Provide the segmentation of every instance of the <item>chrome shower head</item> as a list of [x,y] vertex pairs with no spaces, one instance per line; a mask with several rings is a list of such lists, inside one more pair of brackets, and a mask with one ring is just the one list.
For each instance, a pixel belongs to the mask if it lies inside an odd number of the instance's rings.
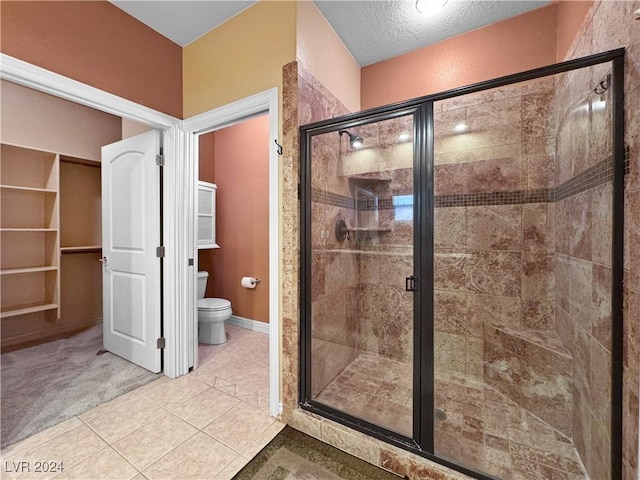
[[342,136],[343,134],[347,134],[349,137],[350,144],[351,148],[359,148],[363,146],[363,138],[355,134],[351,133],[346,130],[340,130],[338,135]]

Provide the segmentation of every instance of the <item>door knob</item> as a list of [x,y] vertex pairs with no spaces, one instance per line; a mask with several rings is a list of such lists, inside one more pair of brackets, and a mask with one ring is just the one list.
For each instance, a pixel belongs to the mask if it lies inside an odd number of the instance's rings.
[[105,266],[107,263],[107,257],[105,256],[97,260],[100,262],[104,264]]

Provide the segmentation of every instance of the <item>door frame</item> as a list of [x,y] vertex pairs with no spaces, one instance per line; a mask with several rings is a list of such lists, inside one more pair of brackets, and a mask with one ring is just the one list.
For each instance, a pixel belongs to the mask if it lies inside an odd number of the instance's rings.
[[190,177],[186,175],[184,162],[180,161],[184,151],[184,134],[180,127],[180,120],[171,116],[13,57],[0,52],[0,79],[4,80],[108,113],[148,125],[164,133],[165,174],[163,184],[163,210],[164,234],[163,243],[165,247],[163,291],[163,328],[166,344],[163,354],[164,375],[175,377],[188,373],[190,366],[188,360],[188,319],[192,313],[190,298],[196,294],[190,279],[188,261],[189,246],[193,243],[193,219],[184,208],[191,193]]
[[[279,128],[278,89],[272,88],[267,90],[181,121],[181,127],[185,134],[184,147],[184,170],[187,174],[190,189],[187,202],[191,222],[189,235],[192,240],[189,246],[189,258],[194,259],[197,254],[197,242],[195,230],[197,216],[195,197],[197,190],[199,153],[198,136],[240,123],[253,117],[265,114],[269,115],[269,355],[270,413],[274,418],[282,413],[282,405],[280,399],[280,363],[279,359],[280,343],[280,225],[279,221],[280,201],[279,182],[280,176],[278,147],[276,143],[278,138]],[[195,290],[197,269],[193,268],[189,276],[190,290],[194,293],[185,300],[190,302],[189,311],[190,316],[188,338],[192,338],[188,354],[195,369],[198,365],[197,356],[198,345],[197,332],[197,311]]]

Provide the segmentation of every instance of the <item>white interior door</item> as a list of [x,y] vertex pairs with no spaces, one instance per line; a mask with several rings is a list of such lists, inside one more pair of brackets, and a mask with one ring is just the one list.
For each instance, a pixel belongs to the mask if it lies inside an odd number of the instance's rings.
[[161,351],[157,347],[157,340],[161,335],[161,259],[157,257],[156,248],[161,245],[160,226],[160,167],[156,165],[156,155],[159,151],[159,133],[155,130],[102,147],[102,187],[103,309],[103,333],[105,349],[153,372],[159,372],[161,368]]

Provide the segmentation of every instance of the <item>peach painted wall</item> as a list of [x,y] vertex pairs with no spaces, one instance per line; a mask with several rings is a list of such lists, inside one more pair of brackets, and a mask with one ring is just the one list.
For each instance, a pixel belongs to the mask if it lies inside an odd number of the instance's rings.
[[297,59],[304,67],[310,73],[342,102],[350,111],[360,111],[360,74],[361,68],[333,29],[313,2],[309,0],[300,0],[297,5]]
[[391,59],[362,68],[361,107],[365,109],[405,100],[555,63],[556,55],[556,3],[515,17]]
[[[199,255],[199,269],[208,269],[210,275],[207,295],[225,298],[231,301],[234,315],[268,323],[269,315],[269,136],[268,116],[264,115],[206,135],[215,139],[201,138],[200,145],[205,147],[200,154],[200,178],[217,184],[216,213],[216,236],[220,249],[201,251]],[[245,289],[239,284],[243,276],[257,276],[263,281],[254,289]]]
[[1,35],[0,48],[3,53],[166,113],[182,119],[182,48],[108,2],[104,1],[4,1],[0,3],[1,13]]
[[96,161],[101,161],[101,146],[121,140],[121,118],[28,88],[8,82],[2,81],[0,85],[0,139],[4,142]]
[[143,124],[126,118],[122,118],[122,139],[129,138],[143,133],[148,131],[152,129],[149,125]]
[[296,58],[296,2],[286,1],[260,1],[185,47],[183,53],[184,115],[189,117],[232,102],[277,86],[282,99],[282,67]]
[[557,11],[557,44],[556,59],[559,63],[565,58],[574,39],[578,33],[587,14],[594,1],[567,0],[558,2]]

